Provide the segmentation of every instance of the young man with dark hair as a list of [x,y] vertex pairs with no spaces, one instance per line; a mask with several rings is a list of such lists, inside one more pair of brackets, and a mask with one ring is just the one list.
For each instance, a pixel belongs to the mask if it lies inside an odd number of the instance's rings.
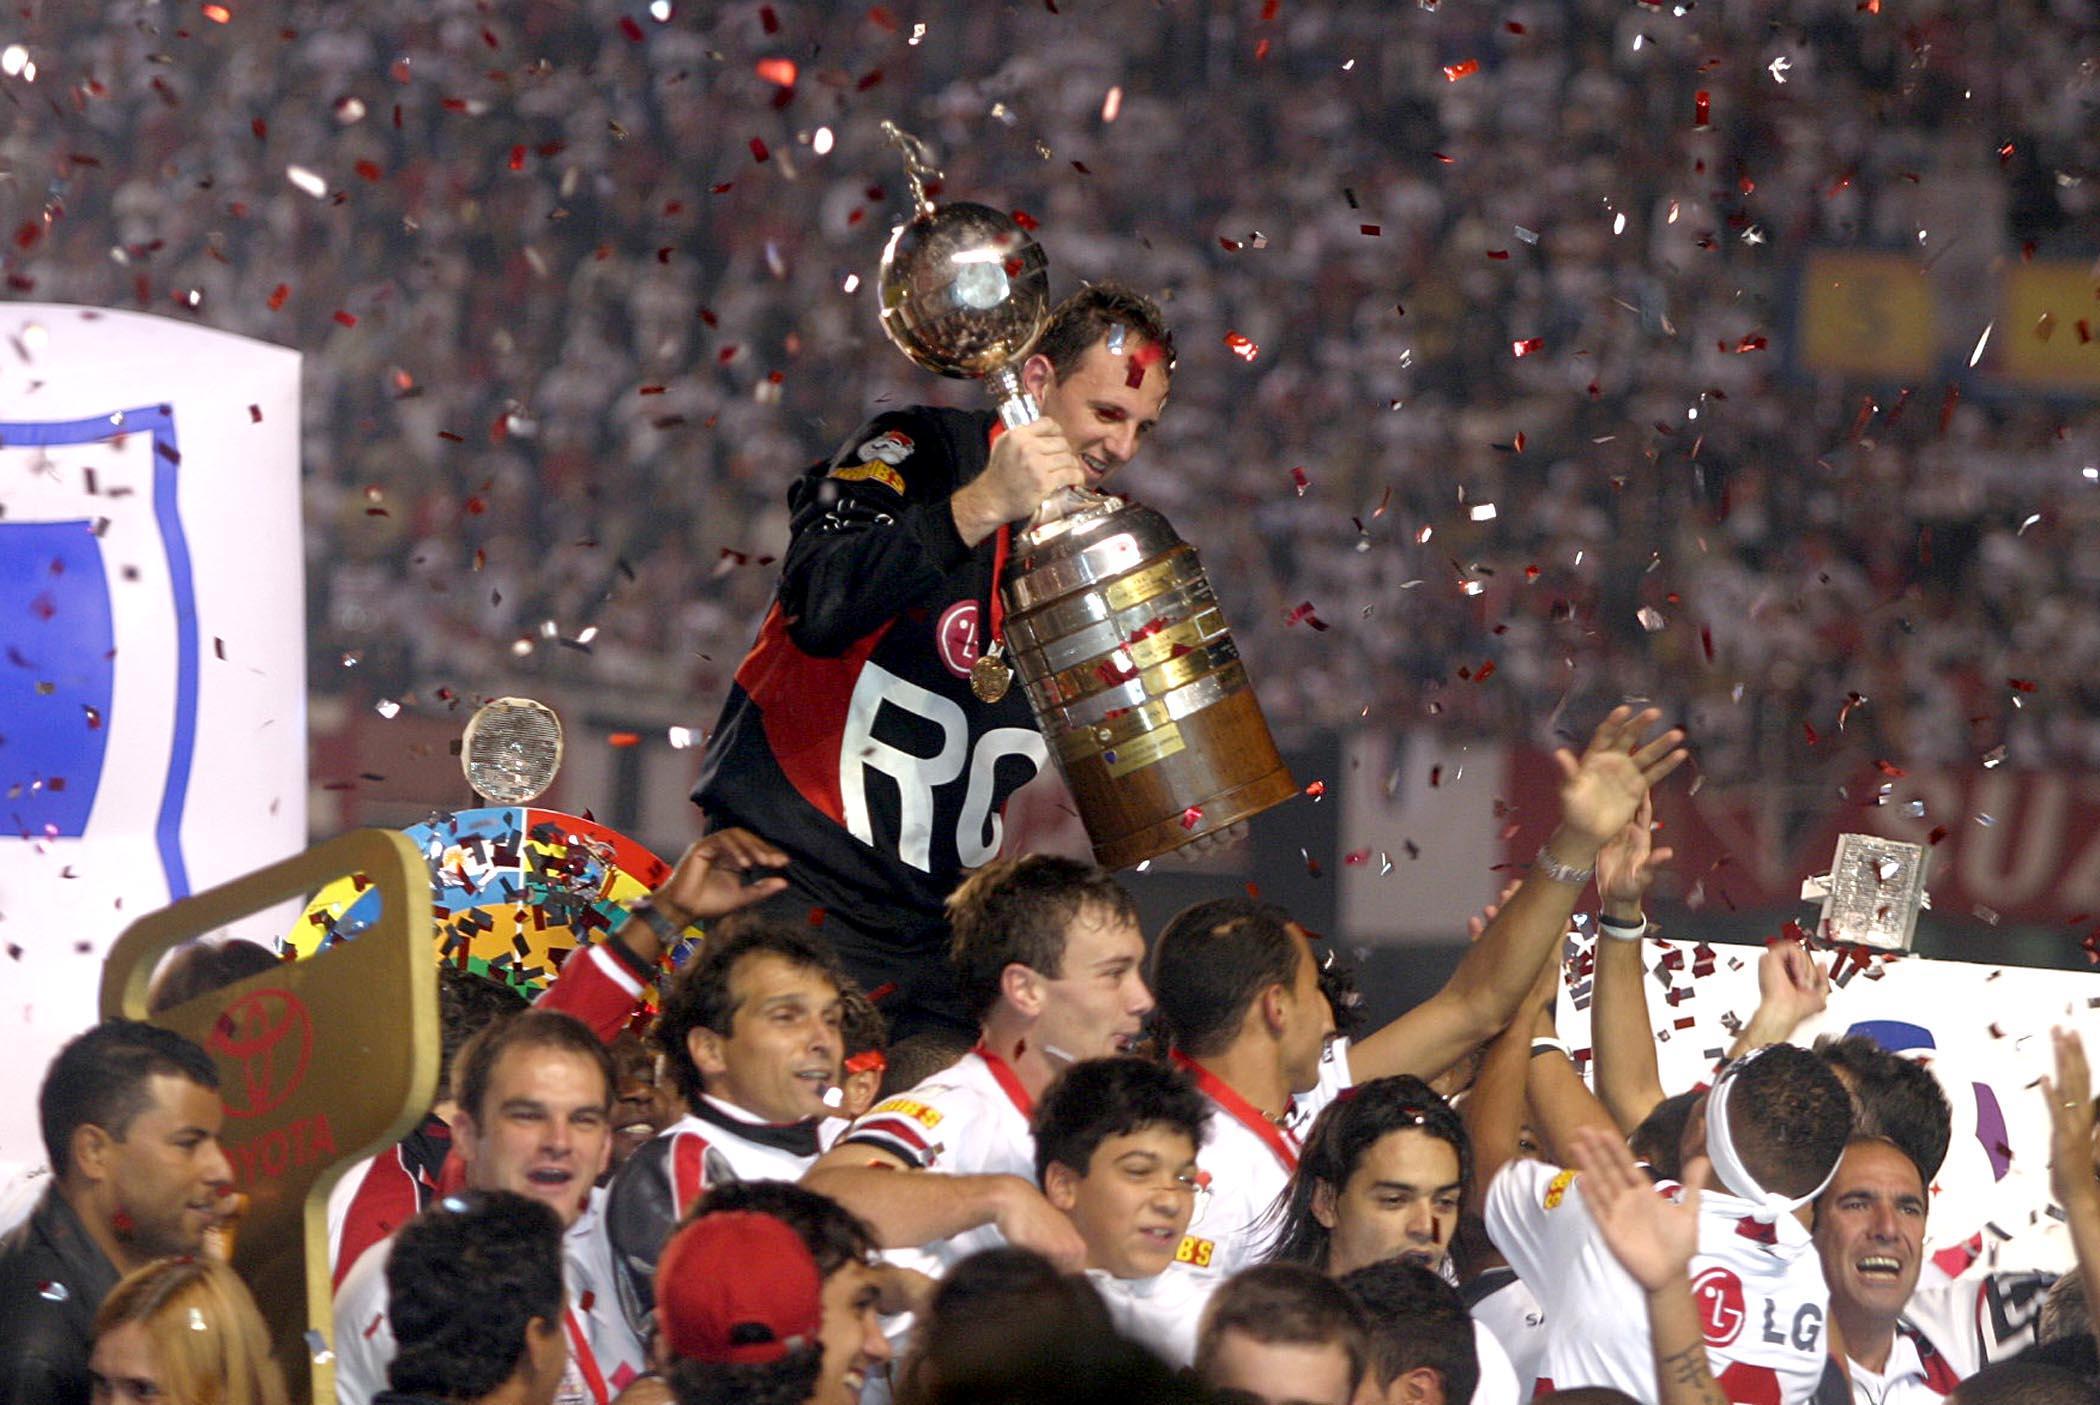
[[1125,1052],[1137,1037],[1152,1003],[1140,972],[1145,950],[1133,903],[1119,884],[1091,865],[1046,854],[990,863],[965,882],[954,896],[954,956],[981,1032],[980,1043],[960,1061],[901,1096],[885,1099],[842,1136],[809,1173],[808,1183],[867,1220],[885,1248],[925,1246],[937,1267],[1006,1241],[1036,1250],[1071,1271],[1084,1265],[1084,1246],[1068,1221],[1045,1201],[1035,1182],[1036,1153],[1031,1124],[1037,1101],[1059,1072],[1075,1062]]
[[1194,1371],[1219,1401],[1234,1405],[1352,1405],[1366,1376],[1368,1353],[1367,1326],[1356,1302],[1335,1280],[1302,1265],[1264,1263],[1226,1280],[1211,1298],[1200,1323]]
[[[1710,1369],[1729,1399],[1765,1405],[1801,1405],[1816,1392],[1826,1361],[1828,1289],[1802,1213],[1828,1185],[1850,1136],[1851,1108],[1845,1091],[1822,1059],[1807,1050],[1782,1044],[1757,1049],[1725,1066],[1687,1124],[1682,1152],[1687,1185],[1661,1187],[1696,1203],[1696,1214],[1672,1203],[1693,1236],[1689,1273],[1706,1326],[1695,1365]],[[1538,1390],[1565,1384],[1611,1385],[1650,1399],[1664,1338],[1650,1328],[1648,1303],[1606,1246],[1610,1212],[1624,1197],[1591,1207],[1588,1177],[1541,1162],[1514,1160],[1482,1171],[1492,1176],[1484,1208],[1487,1230],[1546,1311]],[[1586,1123],[1555,1133],[1555,1144],[1571,1151],[1591,1137],[1608,1141],[1628,1169],[1633,1159],[1600,1103]],[[1477,1146],[1484,1159],[1491,1154],[1485,1135]]]
[[1951,1138],[1951,1108],[1937,1078],[1922,1063],[1885,1050],[1868,1035],[1852,1034],[1839,1037],[1824,1035],[1814,1040],[1813,1051],[1825,1059],[1853,1099],[1855,1137],[1884,1138],[1896,1145],[1913,1162],[1928,1185],[1940,1170]]
[[891,1356],[880,1315],[923,1307],[923,1281],[873,1262],[874,1245],[865,1227],[833,1202],[791,1184],[762,1182],[716,1187],[666,1246],[657,1272],[659,1347],[678,1405],[856,1405],[869,1372]]
[[1430,1079],[1507,1025],[1557,946],[1601,848],[1630,820],[1651,786],[1683,761],[1682,732],[1672,729],[1644,742],[1661,713],[1620,707],[1604,719],[1581,757],[1559,751],[1561,822],[1541,849],[1535,866],[1437,994],[1358,1042],[1338,1038],[1307,933],[1279,909],[1238,897],[1200,904],[1177,916],[1157,940],[1149,969],[1174,1055],[1218,1107],[1202,1155],[1212,1190],[1190,1233],[1203,1246],[1190,1260],[1221,1276],[1264,1258],[1270,1245],[1262,1223],[1298,1164],[1301,1139],[1314,1118],[1350,1084],[1405,1073]]
[[1202,1186],[1196,1153],[1210,1111],[1206,1100],[1180,1072],[1147,1059],[1125,1056],[1076,1063],[1047,1089],[1034,1117],[1037,1178],[1049,1203],[1067,1216],[1085,1244],[1086,1275],[1106,1302],[1119,1330],[1179,1368],[1190,1365],[1195,1354],[1197,1320],[1215,1282],[1195,1276],[1167,1273],[1180,1250]]
[[1369,1328],[1369,1381],[1375,1384],[1381,1405],[1471,1405],[1480,1375],[1473,1323],[1455,1289],[1429,1268],[1397,1259],[1385,1259],[1347,1273],[1339,1283],[1358,1302]]
[[841,1065],[842,974],[828,949],[812,933],[771,919],[747,916],[720,924],[700,953],[675,976],[652,1034],[687,1113],[633,1156],[612,1185],[607,1214],[626,1312],[637,1326],[648,1314],[658,1254],[675,1227],[709,1188],[732,1181],[797,1180],[815,1162]]
[[797,922],[816,906],[848,972],[866,989],[895,988],[882,1006],[898,1041],[937,1023],[969,1033],[975,1023],[955,994],[943,904],[963,875],[1001,852],[1005,802],[1046,764],[1046,745],[1004,659],[998,579],[1013,529],[1063,489],[1096,486],[1135,456],[1163,410],[1174,347],[1155,305],[1133,292],[1104,284],[1078,292],[1056,308],[1037,350],[1017,369],[1043,417],[1008,430],[993,411],[914,407],[880,413],[790,486],[791,532],[775,604],[737,675],[704,758],[694,797],[712,826],[745,825],[791,855],[790,892],[773,906]]
[[[461,1050],[455,1070],[454,1144],[468,1189],[513,1192],[547,1205],[562,1223],[568,1303],[561,1315],[570,1357],[561,1397],[591,1405],[609,1405],[612,1396],[644,1367],[640,1345],[621,1313],[594,1184],[609,1157],[614,1070],[604,1044],[580,1021],[559,1012],[534,1009],[488,1026]],[[336,1378],[340,1405],[365,1405],[382,1387],[395,1342],[388,1320],[385,1269],[387,1242],[368,1249],[341,1282],[334,1303]]]
[[219,1140],[223,1119],[218,1073],[208,1054],[181,1035],[141,1022],[113,1019],[80,1034],[61,1049],[46,1072],[39,1096],[39,1125],[53,1176],[30,1218],[0,1241],[0,1405],[87,1405],[93,1319],[103,1299],[123,1274],[162,1256],[199,1253],[233,1173]]
[[459,1405],[554,1405],[569,1355],[564,1329],[563,1225],[546,1203],[507,1191],[455,1191],[399,1228],[385,1254],[386,1315],[394,1333],[396,1352],[386,1368],[388,1389],[374,1396],[375,1405],[410,1405],[427,1400]]

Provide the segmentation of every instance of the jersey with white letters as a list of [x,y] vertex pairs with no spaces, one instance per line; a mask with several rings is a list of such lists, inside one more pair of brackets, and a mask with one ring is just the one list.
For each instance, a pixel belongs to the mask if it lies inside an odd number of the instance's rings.
[[1197,1161],[1206,1186],[1176,1260],[1188,1269],[1223,1279],[1264,1260],[1281,1221],[1271,1212],[1288,1187],[1303,1140],[1318,1115],[1352,1084],[1346,1038],[1335,1038],[1324,1051],[1315,1088],[1293,1099],[1281,1126],[1266,1119],[1232,1089],[1194,1061],[1178,1054],[1174,1057],[1213,1105]]
[[706,751],[693,798],[714,826],[746,826],[791,855],[791,880],[841,921],[825,931],[853,968],[879,955],[945,962],[943,905],[965,870],[988,862],[1002,847],[1004,802],[1045,764],[1047,749],[1019,685],[991,704],[971,693],[970,668],[984,644],[1001,534],[967,547],[955,529],[948,498],[985,468],[995,415],[916,406],[879,415],[859,429],[829,462],[812,466],[789,488],[792,533],[775,602],[742,664]]
[[[1645,1296],[1599,1235],[1586,1208],[1577,1172],[1521,1159],[1504,1165],[1490,1186],[1484,1212],[1489,1235],[1536,1296],[1547,1317],[1537,1390],[1579,1385],[1608,1385],[1651,1403],[1658,1395]],[[1690,1265],[1693,1292],[1701,1315],[1711,1370],[1734,1405],[1801,1405],[1815,1394],[1826,1362],[1827,1286],[1808,1231],[1791,1215],[1765,1226],[1750,1218],[1751,1203],[1711,1190],[1700,1195],[1700,1246]],[[1656,1193],[1678,1197],[1681,1187],[1663,1182]]]
[[1531,1387],[1539,1373],[1544,1341],[1545,1314],[1531,1290],[1510,1268],[1504,1267],[1487,1270],[1460,1289],[1471,1316],[1494,1336],[1510,1362],[1521,1400],[1531,1399]]
[[1182,1370],[1193,1366],[1201,1317],[1212,1293],[1222,1285],[1222,1278],[1169,1271],[1141,1279],[1119,1279],[1102,1270],[1089,1269],[1085,1277],[1103,1299],[1118,1333],[1149,1348],[1172,1366]]
[[[915,1169],[953,1174],[1007,1174],[1035,1183],[1035,1146],[1031,1125],[1034,1103],[1008,1063],[980,1045],[962,1059],[900,1095],[879,1102],[839,1138],[839,1146],[863,1145],[883,1149]],[[911,1263],[938,1274],[968,1255],[1006,1242],[995,1227],[987,1225],[923,1247],[931,1264]]]

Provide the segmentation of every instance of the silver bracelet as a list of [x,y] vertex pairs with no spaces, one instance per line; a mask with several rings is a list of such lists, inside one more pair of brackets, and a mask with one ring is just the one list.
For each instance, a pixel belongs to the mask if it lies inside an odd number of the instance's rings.
[[1644,916],[1638,923],[1627,924],[1618,922],[1600,912],[1597,918],[1597,924],[1600,935],[1609,940],[1625,942],[1639,942],[1647,935],[1650,925]]
[[1565,1042],[1557,1038],[1540,1036],[1533,1039],[1530,1048],[1530,1056],[1535,1058],[1544,1053],[1555,1052],[1572,1061],[1572,1052]]
[[1588,883],[1595,873],[1594,863],[1586,867],[1574,868],[1561,863],[1550,854],[1548,846],[1541,846],[1533,864],[1540,872],[1553,881],[1578,886]]

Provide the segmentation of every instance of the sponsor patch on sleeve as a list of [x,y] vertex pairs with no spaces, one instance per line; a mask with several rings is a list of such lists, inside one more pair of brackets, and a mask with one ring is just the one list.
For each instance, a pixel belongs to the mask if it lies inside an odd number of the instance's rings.
[[883,1114],[907,1117],[930,1130],[938,1126],[944,1116],[938,1109],[916,1100],[908,1098],[893,1098],[877,1104],[867,1115],[870,1120]]
[[1572,1169],[1564,1169],[1554,1176],[1548,1184],[1543,1197],[1543,1208],[1549,1211],[1558,1208],[1564,1199],[1567,1191],[1577,1178],[1578,1172]]
[[882,484],[901,496],[906,493],[906,485],[901,475],[888,464],[879,460],[872,460],[859,464],[843,466],[832,471],[830,478],[841,481],[874,481]]
[[892,466],[900,464],[912,453],[915,446],[910,437],[901,431],[892,429],[862,444],[855,455],[859,461],[865,463],[877,460]]
[[1214,1241],[1185,1235],[1178,1246],[1174,1261],[1200,1268],[1208,1268],[1213,1261],[1215,1248]]

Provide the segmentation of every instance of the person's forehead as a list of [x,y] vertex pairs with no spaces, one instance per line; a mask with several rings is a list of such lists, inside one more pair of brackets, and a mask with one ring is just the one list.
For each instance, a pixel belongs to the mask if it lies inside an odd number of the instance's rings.
[[834,982],[820,970],[794,961],[778,952],[752,951],[738,958],[730,974],[729,986],[733,1002],[740,1007],[752,1001],[766,1001],[794,995],[806,995],[824,1004],[840,998]]
[[221,1121],[222,1107],[219,1093],[181,1074],[155,1073],[147,1081],[148,1105],[135,1120],[215,1126]]
[[541,1094],[574,1085],[585,1103],[610,1101],[611,1089],[605,1084],[603,1068],[597,1061],[578,1050],[547,1044],[514,1045],[503,1052],[490,1071],[489,1100],[496,1103],[506,1098]]
[[1417,1177],[1427,1174],[1440,1184],[1456,1180],[1459,1167],[1457,1150],[1451,1143],[1420,1128],[1408,1127],[1388,1132],[1375,1141],[1359,1166],[1359,1174],[1369,1172],[1380,1178],[1393,1176],[1397,1173],[1412,1173]]
[[1065,945],[1067,956],[1085,964],[1129,956],[1142,957],[1144,946],[1142,931],[1135,920],[1096,902],[1083,903],[1066,926]]
[[1861,1142],[1848,1147],[1844,1153],[1828,1193],[1869,1190],[1889,1195],[1922,1195],[1924,1190],[1918,1170],[1902,1151],[1890,1144],[1878,1142]]
[[[1133,334],[1126,338],[1121,355],[1111,351],[1106,337],[1089,347],[1068,379],[1091,398],[1111,400],[1141,419],[1157,419],[1169,390],[1169,378],[1155,345]],[[1129,384],[1133,363],[1142,367],[1143,375],[1136,387]]]
[[1095,1157],[1098,1162],[1109,1162],[1133,1152],[1153,1154],[1169,1161],[1187,1161],[1195,1159],[1198,1149],[1194,1140],[1182,1129],[1159,1124],[1153,1124],[1105,1138],[1096,1148]]
[[1217,1360],[1219,1378],[1212,1385],[1259,1389],[1261,1393],[1297,1397],[1309,1396],[1319,1385],[1306,1377],[1308,1373],[1330,1368],[1346,1377],[1349,1353],[1339,1341],[1265,1342],[1236,1327],[1226,1328],[1219,1341]]

